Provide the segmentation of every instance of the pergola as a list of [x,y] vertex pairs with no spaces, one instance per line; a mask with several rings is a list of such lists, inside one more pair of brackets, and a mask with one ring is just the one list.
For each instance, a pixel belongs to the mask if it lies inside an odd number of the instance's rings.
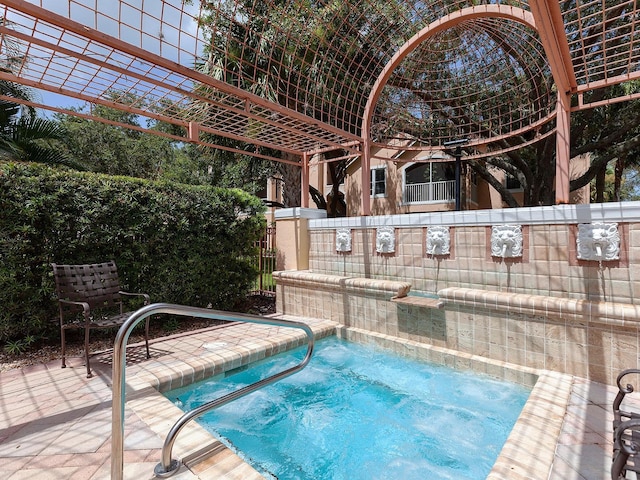
[[[615,86],[640,78],[640,13],[635,0],[244,0],[1,0],[0,79],[38,89],[46,100],[46,91],[122,110],[184,127],[184,136],[153,132],[174,138],[301,166],[304,192],[308,189],[309,163],[321,153],[341,149],[343,158],[361,157],[363,188],[368,191],[371,148],[399,138],[411,138],[411,150],[441,149],[444,144],[465,137],[468,159],[497,155],[556,134],[556,203],[569,202],[569,119],[574,111],[637,98],[640,94],[612,94]],[[252,150],[215,144],[206,133],[251,145]],[[22,103],[64,113],[71,113],[44,101]],[[370,214],[369,195],[363,195],[362,214]],[[73,114],[108,121],[86,112]],[[0,100],[21,102],[16,98],[0,96]],[[308,206],[307,195],[302,195],[303,206]]]

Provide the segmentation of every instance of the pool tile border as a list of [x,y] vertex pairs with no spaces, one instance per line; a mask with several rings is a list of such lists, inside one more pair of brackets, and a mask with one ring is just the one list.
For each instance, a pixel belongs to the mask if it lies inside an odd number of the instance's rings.
[[[531,394],[488,477],[494,480],[547,479],[551,470],[573,382],[573,376],[527,368],[405,339],[340,325],[332,321],[294,318],[309,323],[318,339],[334,334],[354,342],[374,344],[411,358],[434,362],[460,369],[468,369],[531,387]],[[252,362],[304,344],[304,334],[293,330],[252,325],[253,329],[264,329],[259,333],[248,338],[242,335],[218,345],[220,350],[210,351],[203,345],[195,356],[182,362],[149,366],[127,381],[127,405],[157,434],[164,439],[171,426],[184,413],[161,393],[246,365]],[[222,479],[241,478],[248,480],[264,478],[234,453],[227,449],[194,421],[185,426],[174,446],[174,458],[182,459],[189,469],[181,469],[180,478],[197,478],[189,473],[203,479]]]
[[337,329],[337,335],[351,341],[362,343],[372,343],[408,357],[443,364],[452,368],[465,369],[490,375],[496,378],[517,383],[532,388],[530,395],[519,417],[501,451],[487,479],[494,480],[547,479],[554,461],[557,442],[562,430],[565,415],[572,391],[573,377],[562,373],[537,370],[417,342],[342,326]]

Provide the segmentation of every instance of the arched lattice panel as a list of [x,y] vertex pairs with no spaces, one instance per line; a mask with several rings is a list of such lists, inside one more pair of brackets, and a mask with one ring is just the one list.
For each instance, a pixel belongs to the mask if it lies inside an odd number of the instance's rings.
[[[373,85],[395,53],[406,41],[426,26],[446,15],[473,5],[502,3],[526,9],[526,2],[466,1],[396,2],[366,0],[313,2],[296,0],[276,1],[237,2],[225,9],[216,4],[209,4],[202,25],[208,41],[206,67],[208,73],[320,121],[357,135],[361,135],[362,117]],[[426,71],[417,66],[409,73],[424,77]],[[447,93],[447,85],[442,83],[434,94]],[[510,37],[515,37],[519,31],[513,30]],[[515,45],[526,43],[519,39]]]
[[502,146],[533,136],[554,114],[557,96],[543,47],[536,32],[523,24],[505,19],[491,18],[477,18],[464,21],[426,38],[392,73],[376,106],[372,129],[374,140],[381,143],[389,142],[392,138],[411,138],[417,141],[412,146],[437,147],[450,140],[464,138],[475,144],[502,142]]
[[391,138],[403,132],[437,145],[450,136],[468,135],[479,141],[495,142],[515,138],[529,129],[537,134],[553,108],[550,64],[555,82],[561,80],[563,90],[581,96],[576,108],[581,108],[582,95],[610,85],[640,78],[638,59],[639,16],[635,0],[431,0],[427,1],[345,0],[0,0],[0,80],[20,83],[39,90],[44,105],[51,93],[122,109],[184,127],[184,140],[201,141],[200,132],[207,132],[252,145],[294,154],[344,147],[356,149],[362,138],[363,118],[372,89],[398,51],[410,38],[427,26],[464,9],[501,8],[528,12],[542,33],[539,40],[531,28],[490,15],[462,23],[430,39],[402,63],[376,104],[373,132],[377,139]]
[[636,0],[574,0],[566,4],[563,10],[563,21],[578,89],[583,91],[600,86],[636,78],[640,70],[640,29],[638,25],[640,18],[640,9]]

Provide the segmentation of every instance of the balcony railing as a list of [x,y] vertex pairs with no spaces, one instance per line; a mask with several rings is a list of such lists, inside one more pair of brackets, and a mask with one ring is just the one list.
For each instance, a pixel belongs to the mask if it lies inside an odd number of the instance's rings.
[[403,193],[403,203],[435,202],[440,201],[452,201],[455,197],[455,180],[443,181],[426,183],[408,184],[405,185]]

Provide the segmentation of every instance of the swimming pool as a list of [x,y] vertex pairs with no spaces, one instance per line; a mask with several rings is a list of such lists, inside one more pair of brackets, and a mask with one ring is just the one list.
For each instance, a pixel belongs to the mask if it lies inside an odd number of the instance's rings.
[[[302,372],[201,417],[198,422],[235,450],[268,478],[289,479],[464,479],[485,479],[530,392],[525,387],[496,380],[489,377],[413,361],[369,347],[332,338],[319,341],[312,362]],[[265,361],[242,372],[165,393],[166,396],[187,410],[299,362],[305,348]]]

